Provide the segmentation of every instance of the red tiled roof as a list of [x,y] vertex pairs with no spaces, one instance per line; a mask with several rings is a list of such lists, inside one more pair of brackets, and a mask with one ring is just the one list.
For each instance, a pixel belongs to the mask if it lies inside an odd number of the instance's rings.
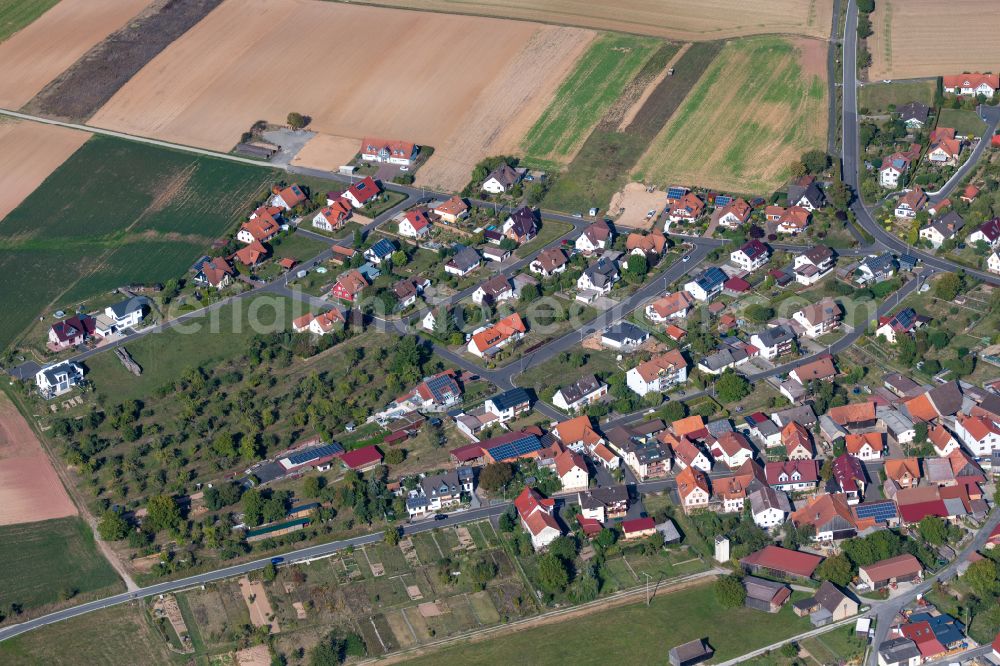
[[382,461],[382,455],[375,445],[370,445],[342,454],[341,459],[350,469],[358,469]]
[[655,528],[655,522],[653,518],[649,517],[641,518],[623,521],[621,525],[625,535],[650,530]]
[[813,573],[823,558],[819,556],[808,553],[786,549],[778,546],[769,545],[762,549],[743,558],[740,563],[753,565],[805,577],[811,577]]

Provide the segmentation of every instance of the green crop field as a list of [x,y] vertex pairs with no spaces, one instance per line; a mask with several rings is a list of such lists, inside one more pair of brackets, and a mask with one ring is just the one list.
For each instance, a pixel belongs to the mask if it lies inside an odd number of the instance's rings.
[[858,103],[859,109],[867,110],[868,114],[879,114],[887,112],[890,105],[897,107],[912,102],[919,102],[929,106],[933,106],[936,89],[936,84],[934,80],[916,80],[914,81],[894,81],[890,83],[869,83],[860,88],[858,92]]
[[0,41],[4,40],[31,23],[58,2],[58,0],[0,0]]
[[0,577],[0,606],[6,610],[13,603],[21,604],[25,610],[60,601],[71,590],[80,594],[98,591],[108,594],[124,588],[115,572],[98,551],[91,532],[82,519],[71,517],[18,525],[0,526],[0,560],[4,565]]
[[[683,590],[661,592],[648,608],[640,601],[563,622],[523,630],[495,639],[452,647],[412,660],[411,664],[434,664],[440,666],[499,663],[519,650],[518,646],[531,645],[531,664],[599,663],[613,661],[626,654],[630,663],[662,663],[666,652],[673,646],[704,637],[715,650],[714,662],[724,661],[812,628],[807,618],[795,617],[789,603],[777,614],[767,614],[745,608],[725,610],[716,601],[711,585],[699,585]],[[607,627],[628,627],[628,631],[607,631]]]
[[730,41],[642,157],[635,172],[636,180],[659,185],[696,185],[743,193],[769,193],[781,185],[790,175],[790,164],[807,151],[824,148],[827,123],[827,88],[821,67],[810,73],[805,62],[817,60],[813,50],[822,47],[822,43],[803,40],[795,43],[780,37],[761,37]]
[[275,171],[95,135],[54,172],[0,223],[0,291],[5,294],[6,315],[0,323],[0,349],[11,343],[35,317],[55,307],[68,308],[98,294],[132,282],[155,282],[183,276],[192,262],[214,241],[230,231],[275,178]]
[[977,115],[975,111],[958,109],[941,109],[937,127],[950,127],[955,129],[958,135],[969,136],[981,136],[986,128],[986,123]]
[[572,157],[598,122],[621,95],[626,86],[661,43],[659,40],[615,33],[601,35],[591,45],[570,74],[559,87],[552,102],[525,137],[522,147],[528,161],[563,162]]

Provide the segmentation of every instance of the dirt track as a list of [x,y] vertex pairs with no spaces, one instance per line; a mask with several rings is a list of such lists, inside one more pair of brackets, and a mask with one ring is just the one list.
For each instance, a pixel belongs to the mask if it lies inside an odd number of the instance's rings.
[[29,122],[0,121],[0,221],[18,205],[47,177],[89,138],[90,134],[60,127]]
[[34,432],[6,395],[0,393],[0,525],[20,524],[77,515],[77,509],[66,492]]
[[[591,31],[492,19],[400,11],[309,0],[228,0],[156,57],[115,94],[90,120],[93,125],[228,152],[255,120],[283,121],[290,110],[312,116],[311,129],[322,134],[358,140],[367,134],[433,146],[437,153],[418,175],[423,181],[463,185],[472,164],[497,146],[515,145],[549,100],[562,75],[590,39]],[[334,141],[330,157],[310,145],[305,158],[340,163],[342,149]],[[451,174],[461,172],[461,183]]]
[[0,45],[0,107],[17,110],[75,62],[92,47],[123,25],[147,4],[150,0],[62,0],[50,10]]

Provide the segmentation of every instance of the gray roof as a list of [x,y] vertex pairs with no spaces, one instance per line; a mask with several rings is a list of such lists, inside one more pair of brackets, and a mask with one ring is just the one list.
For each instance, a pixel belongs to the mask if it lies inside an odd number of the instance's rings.
[[880,275],[896,269],[896,261],[891,253],[887,252],[880,255],[866,257],[860,264],[866,267],[875,275]]
[[599,287],[602,287],[614,281],[618,274],[618,269],[613,262],[601,257],[597,262],[587,268],[585,272],[592,284]]
[[746,359],[747,355],[743,349],[724,349],[704,357],[698,363],[712,370],[717,370],[742,361]]
[[467,270],[478,264],[480,260],[479,255],[474,248],[462,246],[451,259],[449,263],[463,271]]
[[668,542],[676,541],[680,540],[681,536],[676,526],[671,519],[667,518],[663,523],[656,525],[656,530],[663,535],[665,541]]
[[589,490],[578,493],[578,497],[581,507],[589,509],[596,508],[623,501],[628,502],[628,492],[626,486],[622,485],[596,487]]
[[789,203],[793,205],[798,203],[802,198],[806,198],[814,207],[822,207],[825,203],[825,197],[823,193],[820,189],[816,180],[812,180],[806,187],[794,182],[789,185],[788,190],[788,197]]
[[525,389],[518,387],[507,391],[490,398],[496,408],[502,411],[512,407],[526,403],[530,403],[530,396]]
[[765,486],[755,491],[748,496],[751,503],[752,513],[757,514],[769,509],[777,509],[787,514],[791,512],[791,507],[787,496],[784,492],[780,492],[769,486]]
[[769,602],[781,590],[787,586],[781,583],[749,575],[742,579],[747,592],[747,597]]
[[817,419],[814,411],[811,405],[807,404],[800,406],[787,408],[779,411],[772,414],[771,417],[778,425],[783,427],[791,421],[796,421],[804,426],[809,427],[816,423]]
[[836,608],[847,595],[843,592],[835,585],[829,581],[824,581],[821,585],[814,597],[818,604],[831,613],[833,613]]
[[954,415],[961,409],[963,401],[962,397],[962,393],[957,382],[951,381],[935,387],[928,392],[928,397],[932,402],[939,413],[943,415]]
[[149,299],[144,296],[136,296],[109,306],[112,312],[117,319],[121,319],[133,312],[140,311],[145,307],[149,307],[151,303]]
[[706,423],[705,427],[711,435],[717,437],[722,434],[728,432],[733,432],[733,427],[731,422],[727,419],[720,419]]
[[788,327],[784,325],[779,325],[767,329],[757,334],[762,343],[768,348],[776,346],[786,342],[792,341],[796,338],[794,332]]
[[907,662],[910,658],[920,657],[921,653],[913,640],[904,637],[900,637],[885,641],[879,645],[879,652],[887,663]]
[[506,189],[517,183],[520,177],[516,170],[506,163],[503,163],[487,176],[486,180],[494,178]]
[[964,227],[965,221],[956,211],[950,211],[949,213],[931,222],[930,226],[935,229],[946,239],[952,238],[959,231]]
[[899,106],[896,110],[904,122],[908,120],[917,120],[924,124],[927,121],[929,112],[929,107],[921,103],[915,101]]
[[775,434],[780,433],[780,429],[772,420],[765,420],[755,424],[754,428],[759,432],[762,437],[767,437]]
[[610,327],[603,333],[602,337],[622,344],[628,340],[637,340],[641,341],[645,340],[649,337],[649,333],[631,322],[624,321],[616,324]]
[[461,491],[461,482],[458,474],[456,470],[450,470],[443,473],[423,477],[420,481],[420,485],[424,495],[429,498],[431,498],[441,495],[449,495],[457,493]]
[[697,639],[674,647],[669,651],[671,663],[682,663],[701,658],[706,658],[715,652],[703,639]]
[[587,375],[582,377],[572,384],[561,388],[560,391],[563,397],[568,404],[572,404],[585,396],[598,390],[603,384],[593,375]]

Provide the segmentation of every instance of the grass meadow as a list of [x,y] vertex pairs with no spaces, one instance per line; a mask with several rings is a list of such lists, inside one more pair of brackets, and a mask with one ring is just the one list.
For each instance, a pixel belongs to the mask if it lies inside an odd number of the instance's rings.
[[958,135],[963,135],[982,136],[986,128],[986,124],[978,115],[975,111],[959,109],[941,109],[937,127],[950,127],[955,129]]
[[899,107],[910,102],[919,102],[929,106],[933,106],[936,90],[936,82],[931,79],[908,81],[895,81],[888,83],[867,83],[858,90],[858,105],[860,109],[867,109],[868,114],[878,114],[888,112],[889,106]]
[[0,0],[0,41],[4,40],[28,25],[56,4],[59,0]]
[[661,43],[658,39],[619,34],[605,34],[596,39],[560,86],[552,102],[525,137],[522,146],[527,161],[563,163],[572,157],[586,139],[590,132],[620,96],[627,85]]
[[5,294],[6,315],[0,323],[0,347],[6,347],[38,316],[51,309],[72,307],[91,297],[130,283],[150,283],[182,276],[198,256],[248,214],[250,205],[264,193],[276,175],[274,171],[95,135],[54,172],[0,224],[0,292]]
[[651,145],[640,161],[634,175],[636,180],[661,185],[696,185],[743,193],[766,193],[774,190],[788,178],[790,163],[810,149],[822,149],[825,143],[827,119],[827,89],[822,74],[808,72],[802,62],[802,47],[780,37],[759,37],[729,42]]
[[0,604],[5,610],[12,603],[21,604],[25,610],[65,600],[70,590],[74,591],[74,595],[100,591],[105,595],[124,588],[115,572],[97,549],[92,533],[83,520],[76,516],[39,522],[0,527],[0,561],[4,562],[0,576]]

